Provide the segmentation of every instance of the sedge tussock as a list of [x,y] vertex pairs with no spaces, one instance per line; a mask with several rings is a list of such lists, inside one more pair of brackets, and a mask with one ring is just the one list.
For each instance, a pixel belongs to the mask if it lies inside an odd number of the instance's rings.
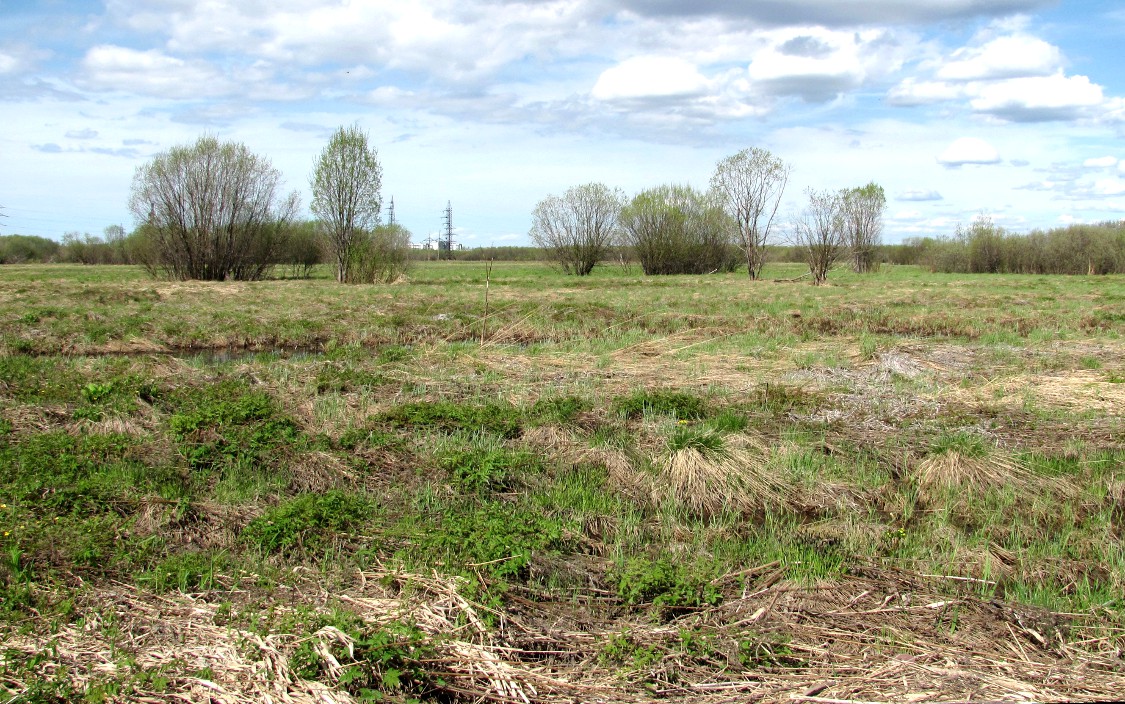
[[926,494],[947,492],[952,490],[978,492],[1005,487],[1021,490],[1033,489],[1038,483],[1038,477],[1028,468],[1011,457],[996,453],[989,453],[981,455],[965,454],[956,449],[928,456],[919,463],[916,474],[920,492]]
[[705,518],[729,511],[744,513],[783,507],[789,502],[790,489],[769,472],[763,456],[752,454],[736,446],[713,449],[688,446],[670,451],[659,466],[652,490],[652,499],[659,504],[669,500],[692,514]]

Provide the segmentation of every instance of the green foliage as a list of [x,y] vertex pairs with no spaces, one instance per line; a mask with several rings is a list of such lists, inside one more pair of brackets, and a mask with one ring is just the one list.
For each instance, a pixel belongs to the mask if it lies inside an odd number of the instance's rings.
[[498,402],[479,404],[460,403],[448,401],[428,402],[423,401],[399,405],[375,417],[379,421],[398,427],[430,429],[450,433],[462,431],[491,433],[506,438],[518,437],[521,432],[521,413],[509,404]]
[[537,424],[572,424],[580,414],[590,409],[591,405],[589,401],[575,396],[564,396],[562,397],[543,397],[537,400],[530,410],[529,415]]
[[228,554],[190,551],[170,555],[136,576],[138,582],[155,591],[177,590],[181,592],[206,591],[216,587],[215,575],[230,564]]
[[707,416],[707,406],[703,399],[685,392],[665,390],[646,391],[642,390],[629,396],[616,398],[613,406],[618,412],[631,419],[639,418],[643,415],[660,415],[669,416],[682,420],[697,420]]
[[981,435],[962,431],[941,433],[930,445],[931,454],[938,455],[955,452],[965,457],[976,458],[987,456],[991,452],[991,448]]
[[721,453],[725,450],[726,446],[725,440],[721,434],[709,429],[703,429],[682,425],[675,428],[667,443],[668,449],[673,452],[689,449],[693,449],[705,455]]
[[239,535],[242,541],[255,546],[265,553],[291,554],[297,552],[308,554],[315,553],[328,545],[334,534],[351,531],[370,521],[378,506],[365,496],[336,490],[321,494],[301,494],[267,511],[249,523]]
[[423,524],[414,529],[409,525],[401,526],[416,544],[427,564],[440,560],[448,570],[456,570],[468,565],[478,565],[483,572],[497,578],[526,578],[533,554],[561,550],[569,545],[565,523],[557,519],[548,517],[534,510],[488,500],[478,505],[468,504],[447,507],[441,514],[422,518]]
[[728,239],[731,225],[721,207],[706,195],[688,186],[661,186],[640,192],[622,210],[620,217],[625,238],[646,275],[695,274],[733,271],[739,263],[737,252]]
[[[429,697],[444,682],[429,671],[427,662],[437,655],[430,637],[414,624],[406,621],[394,620],[374,626],[347,612],[314,615],[308,623],[294,624],[291,629],[308,633],[289,656],[290,666],[299,677],[333,683],[361,701],[400,701],[402,697]],[[332,627],[343,633],[350,642],[350,646],[334,639],[322,646],[315,633],[325,627]],[[323,646],[342,668],[342,672],[333,671],[321,652]],[[412,698],[405,701],[419,701]]]
[[60,247],[59,243],[53,240],[37,236],[19,235],[0,235],[0,265],[7,264],[23,264],[37,262],[49,262],[55,260],[59,253]]
[[278,451],[297,440],[301,434],[295,422],[286,417],[273,399],[263,392],[247,392],[238,385],[222,385],[204,392],[192,395],[194,404],[188,403],[189,408],[170,417],[169,427],[192,469],[206,471],[230,468],[258,470],[278,460]]
[[666,613],[684,609],[718,605],[722,600],[722,594],[711,582],[710,569],[705,565],[674,561],[666,557],[653,560],[637,556],[627,561],[616,573],[617,593],[629,605],[650,604],[659,611]]
[[464,449],[455,451],[440,458],[439,465],[450,472],[456,485],[464,491],[476,493],[501,492],[510,491],[522,483],[522,478],[529,474],[539,474],[542,470],[542,462],[538,456],[525,450],[511,450],[501,447],[484,445],[475,443]]
[[727,409],[718,413],[711,418],[707,420],[707,426],[718,433],[736,433],[741,432],[747,429],[749,425],[749,419],[744,415],[733,410]]
[[626,630],[619,633],[612,633],[607,641],[601,648],[598,654],[599,663],[605,666],[624,666],[627,670],[638,671],[645,671],[659,663],[662,658],[662,652],[653,644],[646,644],[641,642]]
[[381,225],[368,232],[356,237],[353,245],[345,283],[392,283],[405,273],[411,264],[410,253],[411,234],[405,227],[397,225]]
[[315,378],[317,394],[334,393],[344,393],[370,390],[382,386],[388,382],[382,373],[367,370],[350,365],[333,363],[322,366],[318,371]]

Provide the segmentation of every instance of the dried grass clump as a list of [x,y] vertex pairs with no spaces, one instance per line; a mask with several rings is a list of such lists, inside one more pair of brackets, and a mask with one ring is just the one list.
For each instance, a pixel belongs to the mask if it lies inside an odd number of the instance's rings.
[[783,508],[790,502],[791,489],[770,472],[766,452],[744,449],[755,445],[753,440],[715,442],[711,439],[701,437],[701,443],[690,443],[670,450],[659,465],[657,475],[653,481],[652,498],[657,503],[671,502],[695,516],[706,518],[728,511],[750,513],[762,510]]
[[1038,477],[1025,466],[1008,456],[996,453],[978,454],[965,454],[958,450],[949,451],[928,456],[919,463],[916,473],[920,497],[955,490],[975,493],[1008,486],[1020,490],[1028,490],[1036,488]]

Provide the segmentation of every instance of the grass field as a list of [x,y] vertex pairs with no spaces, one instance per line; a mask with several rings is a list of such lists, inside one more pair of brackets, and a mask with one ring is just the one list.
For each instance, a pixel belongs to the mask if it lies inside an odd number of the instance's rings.
[[[1125,278],[937,275],[902,266],[862,277],[835,271],[826,287],[721,275],[654,278],[609,267],[579,280],[538,265],[495,263],[486,287],[487,264],[432,261],[395,285],[342,287],[326,278],[239,283],[163,282],[130,267],[6,266],[0,268],[0,685],[10,701],[593,701],[900,701],[1105,699],[1125,689]],[[791,279],[799,269],[775,265],[766,278]]]

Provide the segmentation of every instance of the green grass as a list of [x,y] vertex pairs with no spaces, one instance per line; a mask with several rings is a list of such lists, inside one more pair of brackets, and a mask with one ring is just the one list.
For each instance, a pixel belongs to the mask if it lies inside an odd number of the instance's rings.
[[[741,274],[650,278],[608,267],[585,279],[567,278],[538,264],[497,262],[491,277],[488,336],[482,345],[484,264],[435,262],[418,265],[407,284],[341,287],[326,278],[240,283],[155,282],[131,267],[0,266],[0,632],[43,634],[94,615],[87,596],[124,585],[141,593],[246,600],[230,618],[259,618],[263,634],[289,628],[297,670],[359,696],[426,697],[444,689],[427,640],[407,618],[376,624],[345,613],[329,617],[312,594],[345,592],[364,570],[405,571],[435,579],[454,576],[494,628],[511,608],[534,614],[536,598],[603,605],[607,626],[590,657],[629,681],[646,681],[660,663],[716,661],[719,641],[730,667],[800,668],[805,660],[783,632],[751,633],[727,644],[725,632],[694,626],[666,642],[642,642],[621,623],[671,623],[737,598],[765,573],[808,590],[839,582],[872,564],[932,577],[931,589],[1078,614],[1098,627],[1117,628],[1125,617],[1122,537],[1125,437],[1121,435],[1125,320],[1113,311],[1125,295],[1122,277],[955,276],[898,267],[867,277],[834,271],[829,286],[747,281]],[[651,471],[672,451],[718,455],[751,441],[746,451],[785,491],[786,501],[759,511],[722,510],[696,516],[654,500]],[[96,678],[80,692],[27,658],[3,663],[1,673],[56,701],[124,692],[139,696],[183,681],[185,668]],[[920,491],[914,476],[919,462],[944,455],[981,462],[1000,457],[1026,470],[1027,485],[971,491]],[[355,641],[351,652],[332,645],[348,676],[326,670],[310,635],[329,624]],[[778,264],[765,277],[789,278],[799,270]]]

